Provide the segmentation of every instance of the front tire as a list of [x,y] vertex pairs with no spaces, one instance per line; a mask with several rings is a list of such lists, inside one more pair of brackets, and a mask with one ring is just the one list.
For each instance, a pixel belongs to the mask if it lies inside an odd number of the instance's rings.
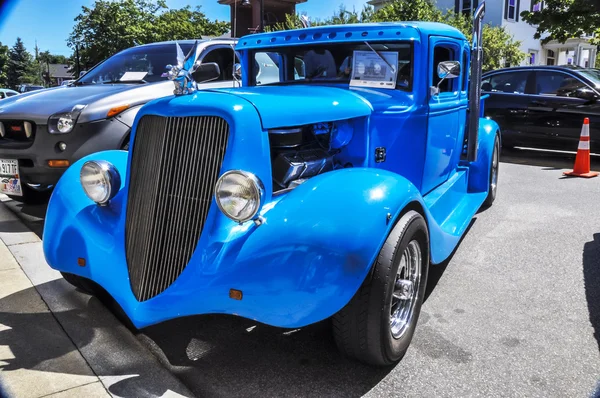
[[50,198],[52,192],[51,188],[41,191],[35,190],[31,188],[26,184],[22,184],[21,188],[23,195],[21,196],[6,195],[11,199],[21,203],[34,205],[37,204],[43,204],[48,202]]
[[426,222],[418,212],[412,210],[404,214],[392,230],[381,250],[375,263],[361,287],[348,304],[333,317],[333,330],[336,343],[341,352],[347,356],[372,365],[383,366],[391,365],[401,360],[407,351],[413,336],[423,302],[427,280],[429,261],[429,236]]
[[95,295],[95,290],[93,284],[89,280],[85,278],[71,273],[61,272],[62,277],[70,284],[75,287],[91,295]]

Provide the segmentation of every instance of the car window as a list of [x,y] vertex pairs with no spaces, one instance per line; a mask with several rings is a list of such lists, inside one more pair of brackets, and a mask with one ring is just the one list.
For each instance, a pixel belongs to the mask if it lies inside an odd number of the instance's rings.
[[5,93],[4,92],[0,92],[0,99],[4,99],[5,97]]
[[536,73],[536,84],[535,95],[552,96],[571,97],[575,95],[576,90],[586,87],[584,83],[572,76],[564,73],[552,71],[540,71]]
[[213,62],[219,65],[221,74],[220,75],[219,81],[233,81],[233,68],[235,63],[239,63],[237,56],[231,48],[227,47],[221,47],[219,48],[214,48],[208,52],[206,54],[202,59],[202,63],[211,63]]
[[530,72],[524,71],[501,73],[490,76],[482,80],[482,91],[493,92],[518,93],[521,94],[525,93],[527,82]]
[[7,92],[6,95],[7,97],[11,97],[17,95],[17,93],[11,92]]

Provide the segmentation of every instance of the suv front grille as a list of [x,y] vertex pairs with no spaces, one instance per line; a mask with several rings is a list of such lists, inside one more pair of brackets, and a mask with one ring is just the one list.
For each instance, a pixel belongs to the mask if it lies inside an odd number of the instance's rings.
[[145,301],[161,293],[169,287],[183,271],[193,254],[205,223],[213,196],[213,192],[224,157],[229,135],[229,125],[223,118],[206,116],[196,117],[164,117],[150,115],[140,118],[133,145],[126,219],[126,255],[132,290],[138,301]]

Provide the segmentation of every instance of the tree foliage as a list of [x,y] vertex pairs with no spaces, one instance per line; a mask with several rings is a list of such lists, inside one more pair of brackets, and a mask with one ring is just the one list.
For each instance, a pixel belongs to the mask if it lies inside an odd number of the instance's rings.
[[7,75],[9,59],[9,47],[4,45],[0,41],[0,88],[7,87],[8,84],[7,79]]
[[[312,22],[313,26],[335,24],[362,23],[371,22],[422,21],[440,22],[448,24],[460,30],[470,41],[472,33],[473,23],[472,17],[460,13],[456,13],[452,10],[440,10],[429,0],[393,0],[376,12],[371,6],[365,6],[361,12],[347,10],[345,6],[341,5],[338,11],[331,17],[323,21],[319,20]],[[516,41],[502,26],[493,26],[486,24],[483,30],[484,64],[484,71],[495,69],[504,66],[504,62],[512,65],[519,64],[527,55],[520,50],[521,41]],[[298,15],[288,15],[284,22],[271,26],[269,30],[284,30],[302,28]]]
[[67,41],[68,46],[74,50],[78,48],[81,61],[83,67],[90,67],[122,50],[136,45],[159,41],[191,39],[199,38],[205,35],[213,36],[225,33],[229,27],[228,22],[210,21],[201,10],[200,6],[193,9],[189,6],[179,9],[169,9],[164,0],[123,0],[119,1],[105,0],[96,0],[92,7],[83,6],[82,11],[75,19],[76,23]]
[[7,77],[7,85],[13,89],[17,89],[20,84],[24,83],[28,80],[28,75],[31,70],[32,56],[26,49],[20,37],[18,37],[12,48],[9,50],[9,54]]
[[[594,44],[600,44],[600,2],[593,0],[544,0],[543,9],[537,12],[525,11],[520,14],[523,20],[533,25],[538,25],[534,38],[541,39],[544,44],[553,39],[563,43],[568,39],[582,36],[584,34],[589,34],[596,33],[595,37],[591,40]],[[542,0],[531,0],[537,3]]]

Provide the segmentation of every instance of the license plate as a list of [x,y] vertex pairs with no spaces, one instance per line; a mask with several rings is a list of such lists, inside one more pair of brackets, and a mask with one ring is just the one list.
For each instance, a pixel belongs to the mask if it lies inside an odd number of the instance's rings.
[[22,196],[22,191],[19,173],[18,161],[11,159],[0,159],[0,194],[5,194],[9,195]]

